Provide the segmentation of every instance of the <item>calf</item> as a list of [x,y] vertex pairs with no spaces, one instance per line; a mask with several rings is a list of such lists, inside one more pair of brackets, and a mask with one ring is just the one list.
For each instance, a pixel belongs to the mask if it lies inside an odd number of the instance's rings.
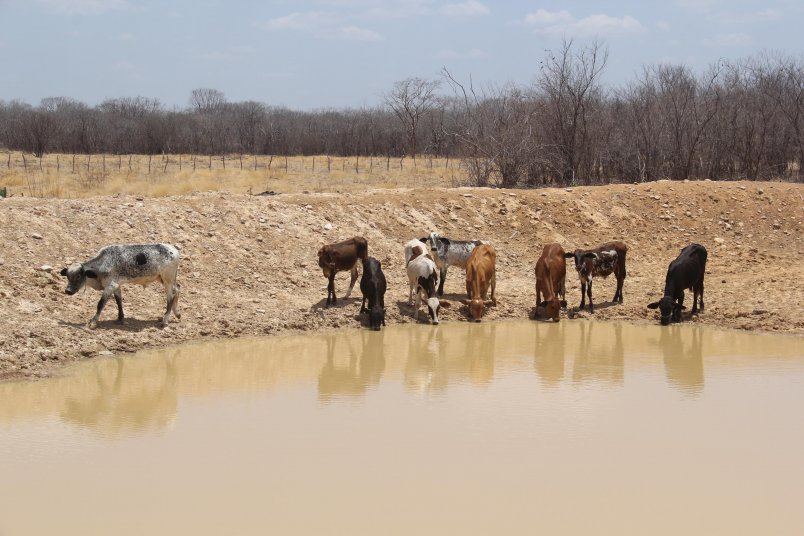
[[123,284],[140,284],[144,286],[156,281],[163,283],[167,296],[166,310],[161,322],[163,327],[168,325],[171,309],[178,320],[181,317],[178,306],[180,286],[176,281],[180,253],[174,246],[167,244],[150,244],[146,245],[112,245],[104,247],[91,259],[83,263],[74,263],[60,272],[68,281],[65,293],[72,296],[85,285],[103,292],[98,304],[96,313],[89,322],[89,328],[95,328],[101,313],[110,297],[114,296],[118,309],[118,322],[123,324],[124,318],[121,288]]
[[[385,326],[384,295],[386,291],[386,279],[382,271],[380,261],[372,257],[368,257],[363,263],[363,272],[360,283],[360,289],[363,295],[360,313],[368,311],[369,317],[369,327],[373,330],[380,330],[381,326]],[[368,309],[365,308],[366,302],[368,300]]]
[[626,254],[628,249],[625,243],[618,241],[614,241],[602,245],[592,250],[583,250],[577,249],[572,253],[566,253],[565,258],[574,258],[575,268],[580,279],[582,299],[578,310],[583,310],[587,292],[589,300],[589,311],[594,312],[592,293],[592,281],[593,277],[607,278],[610,274],[614,273],[617,280],[617,287],[612,301],[622,304],[623,300],[622,289],[624,280],[626,276]]
[[352,291],[358,276],[357,260],[366,261],[368,247],[366,239],[360,236],[356,236],[350,239],[336,243],[322,246],[318,252],[318,264],[322,269],[324,276],[328,278],[327,297],[326,306],[334,305],[336,301],[334,282],[336,273],[342,271],[351,271],[351,279],[349,289],[343,299],[348,299]]
[[442,297],[444,288],[447,272],[449,266],[457,266],[465,269],[469,258],[474,248],[484,242],[477,240],[465,241],[451,240],[445,237],[441,237],[437,233],[433,232],[428,236],[421,239],[421,242],[430,244],[431,255],[440,271],[441,279],[438,289],[438,295]]
[[536,316],[543,316],[558,322],[560,319],[559,314],[561,307],[566,307],[565,292],[566,263],[564,249],[558,244],[554,243],[544,246],[542,254],[535,264],[536,288]]
[[659,301],[648,304],[647,308],[654,309],[659,308],[661,317],[660,321],[661,325],[666,325],[672,322],[681,322],[681,310],[685,309],[683,302],[685,289],[691,289],[693,293],[692,315],[698,314],[698,302],[700,298],[700,311],[704,310],[703,296],[704,288],[704,277],[707,258],[707,250],[700,244],[691,244],[683,249],[677,258],[670,263],[667,271],[664,291],[664,295]]
[[[486,304],[496,305],[495,291],[496,283],[496,250],[488,244],[482,244],[473,249],[466,266],[466,288],[469,300],[461,300],[464,304],[468,305],[471,318],[476,322],[480,322]],[[487,301],[489,287],[491,291],[491,301]]]
[[[427,247],[424,243],[418,240],[411,240],[405,246],[406,269],[410,284],[409,295],[409,304],[414,306],[414,319],[418,320],[419,309],[424,296],[432,323],[436,325],[439,323],[439,314],[442,303],[438,299],[436,291],[436,285],[438,278],[436,270],[436,265],[432,258],[426,253]],[[442,302],[445,307],[449,306],[449,302]],[[415,288],[415,306],[413,298]]]

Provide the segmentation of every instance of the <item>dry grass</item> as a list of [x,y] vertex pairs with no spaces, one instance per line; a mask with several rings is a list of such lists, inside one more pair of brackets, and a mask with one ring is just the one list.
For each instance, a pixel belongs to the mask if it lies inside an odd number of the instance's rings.
[[357,189],[431,186],[456,186],[466,184],[465,173],[459,161],[422,156],[416,159],[335,157],[322,156],[290,157],[239,155],[216,156],[182,155],[150,156],[144,155],[79,155],[49,154],[40,159],[28,153],[0,153],[0,188],[7,187],[9,196],[79,198],[120,193],[135,194],[151,197],[162,197],[198,191],[221,191],[258,193],[269,190],[281,193],[309,192],[342,192]]

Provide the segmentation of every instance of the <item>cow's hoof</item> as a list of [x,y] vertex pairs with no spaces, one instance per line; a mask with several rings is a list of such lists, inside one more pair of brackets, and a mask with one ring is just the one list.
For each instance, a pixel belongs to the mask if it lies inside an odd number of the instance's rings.
[[117,324],[121,325],[125,324],[125,319],[123,318],[118,318],[116,321]]
[[181,313],[175,312],[174,313],[174,314],[177,320],[181,320]]
[[91,319],[87,325],[87,326],[89,329],[93,329],[97,328],[97,321]]

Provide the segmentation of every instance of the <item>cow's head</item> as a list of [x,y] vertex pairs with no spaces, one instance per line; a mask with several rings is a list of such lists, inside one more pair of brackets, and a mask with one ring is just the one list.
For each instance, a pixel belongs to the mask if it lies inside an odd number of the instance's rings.
[[485,311],[485,307],[493,304],[494,302],[490,300],[485,301],[476,297],[475,299],[462,299],[460,302],[468,307],[470,318],[476,322],[480,322]]
[[669,296],[665,296],[658,301],[651,303],[646,306],[650,309],[659,309],[660,313],[660,321],[661,325],[668,325],[671,321],[678,322],[681,320],[681,311],[687,307],[675,302],[673,298]]
[[561,300],[557,297],[554,297],[549,300],[543,301],[537,305],[536,316],[551,319],[557,322],[560,321],[560,310],[562,307],[566,307],[566,301]]
[[381,328],[381,326],[385,326],[385,309],[377,302],[369,311],[369,325],[370,329],[379,331]]
[[574,259],[575,269],[580,272],[586,264],[588,259],[593,259],[597,256],[595,252],[580,250],[578,249],[571,253],[565,253],[565,258],[570,258]]
[[72,295],[78,292],[85,284],[87,278],[97,278],[97,274],[91,270],[86,270],[81,263],[74,263],[67,268],[63,268],[60,272],[61,275],[67,278],[67,286],[65,290],[65,294]]
[[446,250],[449,246],[450,242],[446,237],[442,237],[435,232],[431,232],[429,236],[422,240],[425,244],[429,243],[430,251],[436,255],[433,256],[442,256],[446,255]]

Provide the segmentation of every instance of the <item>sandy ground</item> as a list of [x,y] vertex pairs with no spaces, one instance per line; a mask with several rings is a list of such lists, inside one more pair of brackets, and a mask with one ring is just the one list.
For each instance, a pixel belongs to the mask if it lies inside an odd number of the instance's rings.
[[[402,251],[403,242],[434,230],[455,239],[488,239],[497,249],[498,306],[489,310],[487,320],[528,317],[535,301],[533,265],[545,243],[559,242],[568,250],[618,239],[630,246],[623,305],[610,304],[616,286],[613,278],[595,283],[596,318],[657,322],[657,313],[644,305],[660,297],[667,265],[685,245],[695,241],[709,248],[705,295],[706,312],[691,321],[730,328],[804,334],[804,291],[800,268],[804,245],[804,185],[777,183],[664,182],[646,184],[521,191],[482,189],[403,189],[363,191],[351,194],[293,194],[264,197],[222,193],[203,193],[156,199],[120,195],[77,200],[14,198],[0,200],[0,378],[45,376],[78,359],[188,341],[360,326],[360,292],[326,310],[326,281],[318,267],[316,253],[320,245],[360,234],[369,240],[369,254],[382,261],[389,287],[386,299],[388,324],[413,322]],[[100,294],[89,288],[72,297],[64,294],[65,281],[57,272],[70,262],[90,259],[104,244],[166,242],[179,246],[183,255],[179,273],[183,317],[163,330],[156,325],[164,307],[162,286],[123,287],[126,324],[116,324],[116,306],[111,299],[96,330],[86,328]],[[454,306],[442,311],[445,322],[466,321],[466,308],[457,303],[465,290],[463,271],[452,269],[446,281],[446,297]],[[568,263],[568,298],[571,317],[581,299],[576,275]],[[348,285],[348,273],[336,278],[337,295],[342,298]]]

